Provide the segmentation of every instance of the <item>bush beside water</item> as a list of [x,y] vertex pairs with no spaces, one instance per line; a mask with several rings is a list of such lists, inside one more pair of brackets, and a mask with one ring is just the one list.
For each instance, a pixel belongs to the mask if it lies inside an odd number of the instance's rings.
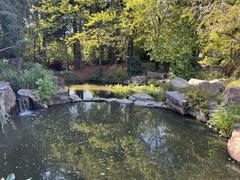
[[209,93],[198,88],[192,87],[188,87],[185,91],[188,101],[188,107],[199,112],[202,112],[207,113],[207,112],[209,108],[209,104],[210,98],[211,98]]
[[30,63],[28,62],[23,65],[23,69],[19,71],[15,71],[17,70],[6,63],[8,62],[0,62],[0,81],[6,81],[10,82],[11,85],[15,92],[16,91],[20,89],[35,89],[37,90],[40,97],[43,101],[49,101],[55,91],[56,86],[55,79],[54,75],[53,75],[52,71],[47,70],[41,65],[37,63]]
[[66,84],[78,84],[80,82],[79,79],[75,73],[76,72],[68,71],[64,71],[66,72],[62,72],[64,79]]
[[240,117],[240,113],[239,109],[240,107],[235,105],[231,105],[226,107],[220,106],[218,109],[218,110],[211,115],[211,120],[215,126],[219,129],[221,135],[227,137],[229,137],[234,129],[235,125],[238,121]]
[[159,101],[163,101],[164,99],[164,92],[160,87],[156,87],[152,85],[147,85],[141,86],[131,85],[133,84],[126,86],[121,85],[117,85],[109,86],[114,92],[117,97],[122,98],[126,98],[135,93],[146,93],[152,96],[157,100]]
[[122,68],[120,67],[118,68],[112,69],[107,80],[108,83],[113,83],[117,84],[122,83],[128,79],[129,77],[128,78],[128,73],[126,68]]

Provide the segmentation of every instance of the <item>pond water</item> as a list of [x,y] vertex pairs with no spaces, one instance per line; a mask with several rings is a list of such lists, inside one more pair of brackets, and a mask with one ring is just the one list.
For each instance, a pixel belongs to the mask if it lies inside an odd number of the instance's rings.
[[81,103],[56,106],[40,112],[36,112],[34,116],[16,117],[16,130],[8,131],[7,135],[1,135],[0,142],[0,175],[5,176],[13,172],[17,176],[17,180],[20,180],[32,177],[33,179],[56,180],[68,179],[73,180],[84,179],[88,180],[97,179],[111,179],[115,180],[136,179],[204,179],[240,179],[240,173],[233,169],[232,164],[227,162],[226,144],[199,123],[190,118],[181,116],[172,112],[168,111],[115,104],[81,102]]

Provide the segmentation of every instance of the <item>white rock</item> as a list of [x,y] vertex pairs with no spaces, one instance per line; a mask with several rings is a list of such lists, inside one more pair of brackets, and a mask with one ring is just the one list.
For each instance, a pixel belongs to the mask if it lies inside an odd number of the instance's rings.
[[170,83],[171,85],[176,88],[187,88],[188,86],[188,81],[187,81],[184,79],[177,77],[173,79],[170,81]]
[[136,93],[132,95],[129,97],[129,100],[134,101],[155,101],[155,99],[151,96],[146,93]]
[[211,80],[211,81],[196,79],[193,78],[188,81],[188,83],[189,85],[194,86],[201,89],[202,90],[208,92],[209,94],[214,96],[218,94],[221,90],[223,88],[224,80]]

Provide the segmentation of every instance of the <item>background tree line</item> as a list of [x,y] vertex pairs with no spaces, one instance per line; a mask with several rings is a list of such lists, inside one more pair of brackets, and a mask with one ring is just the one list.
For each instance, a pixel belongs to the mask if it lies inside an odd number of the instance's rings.
[[22,56],[26,59],[34,60],[44,63],[49,63],[56,60],[73,60],[74,64],[75,70],[80,70],[86,63],[91,65],[114,64],[120,62],[127,62],[129,75],[138,73],[141,62],[147,62],[151,61],[166,65],[173,74],[188,78],[196,74],[196,70],[202,65],[210,67],[222,67],[224,74],[229,75],[240,72],[239,64],[240,58],[240,0],[234,0],[147,0],[38,0],[0,0],[0,58],[9,58]]

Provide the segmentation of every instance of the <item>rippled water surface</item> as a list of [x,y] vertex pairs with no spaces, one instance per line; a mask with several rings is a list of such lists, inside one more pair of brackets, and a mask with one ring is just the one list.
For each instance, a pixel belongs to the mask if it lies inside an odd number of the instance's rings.
[[227,162],[226,144],[199,123],[189,118],[180,116],[172,112],[168,111],[141,108],[116,104],[94,103],[80,103],[53,107],[45,111],[37,112],[35,116],[16,117],[16,122],[17,130],[13,131],[8,131],[7,135],[1,135],[0,142],[0,175],[5,176],[13,171],[20,180],[31,177],[34,179],[62,179],[90,179],[111,179],[115,180],[136,179],[208,179],[240,179],[240,174],[235,166]]

